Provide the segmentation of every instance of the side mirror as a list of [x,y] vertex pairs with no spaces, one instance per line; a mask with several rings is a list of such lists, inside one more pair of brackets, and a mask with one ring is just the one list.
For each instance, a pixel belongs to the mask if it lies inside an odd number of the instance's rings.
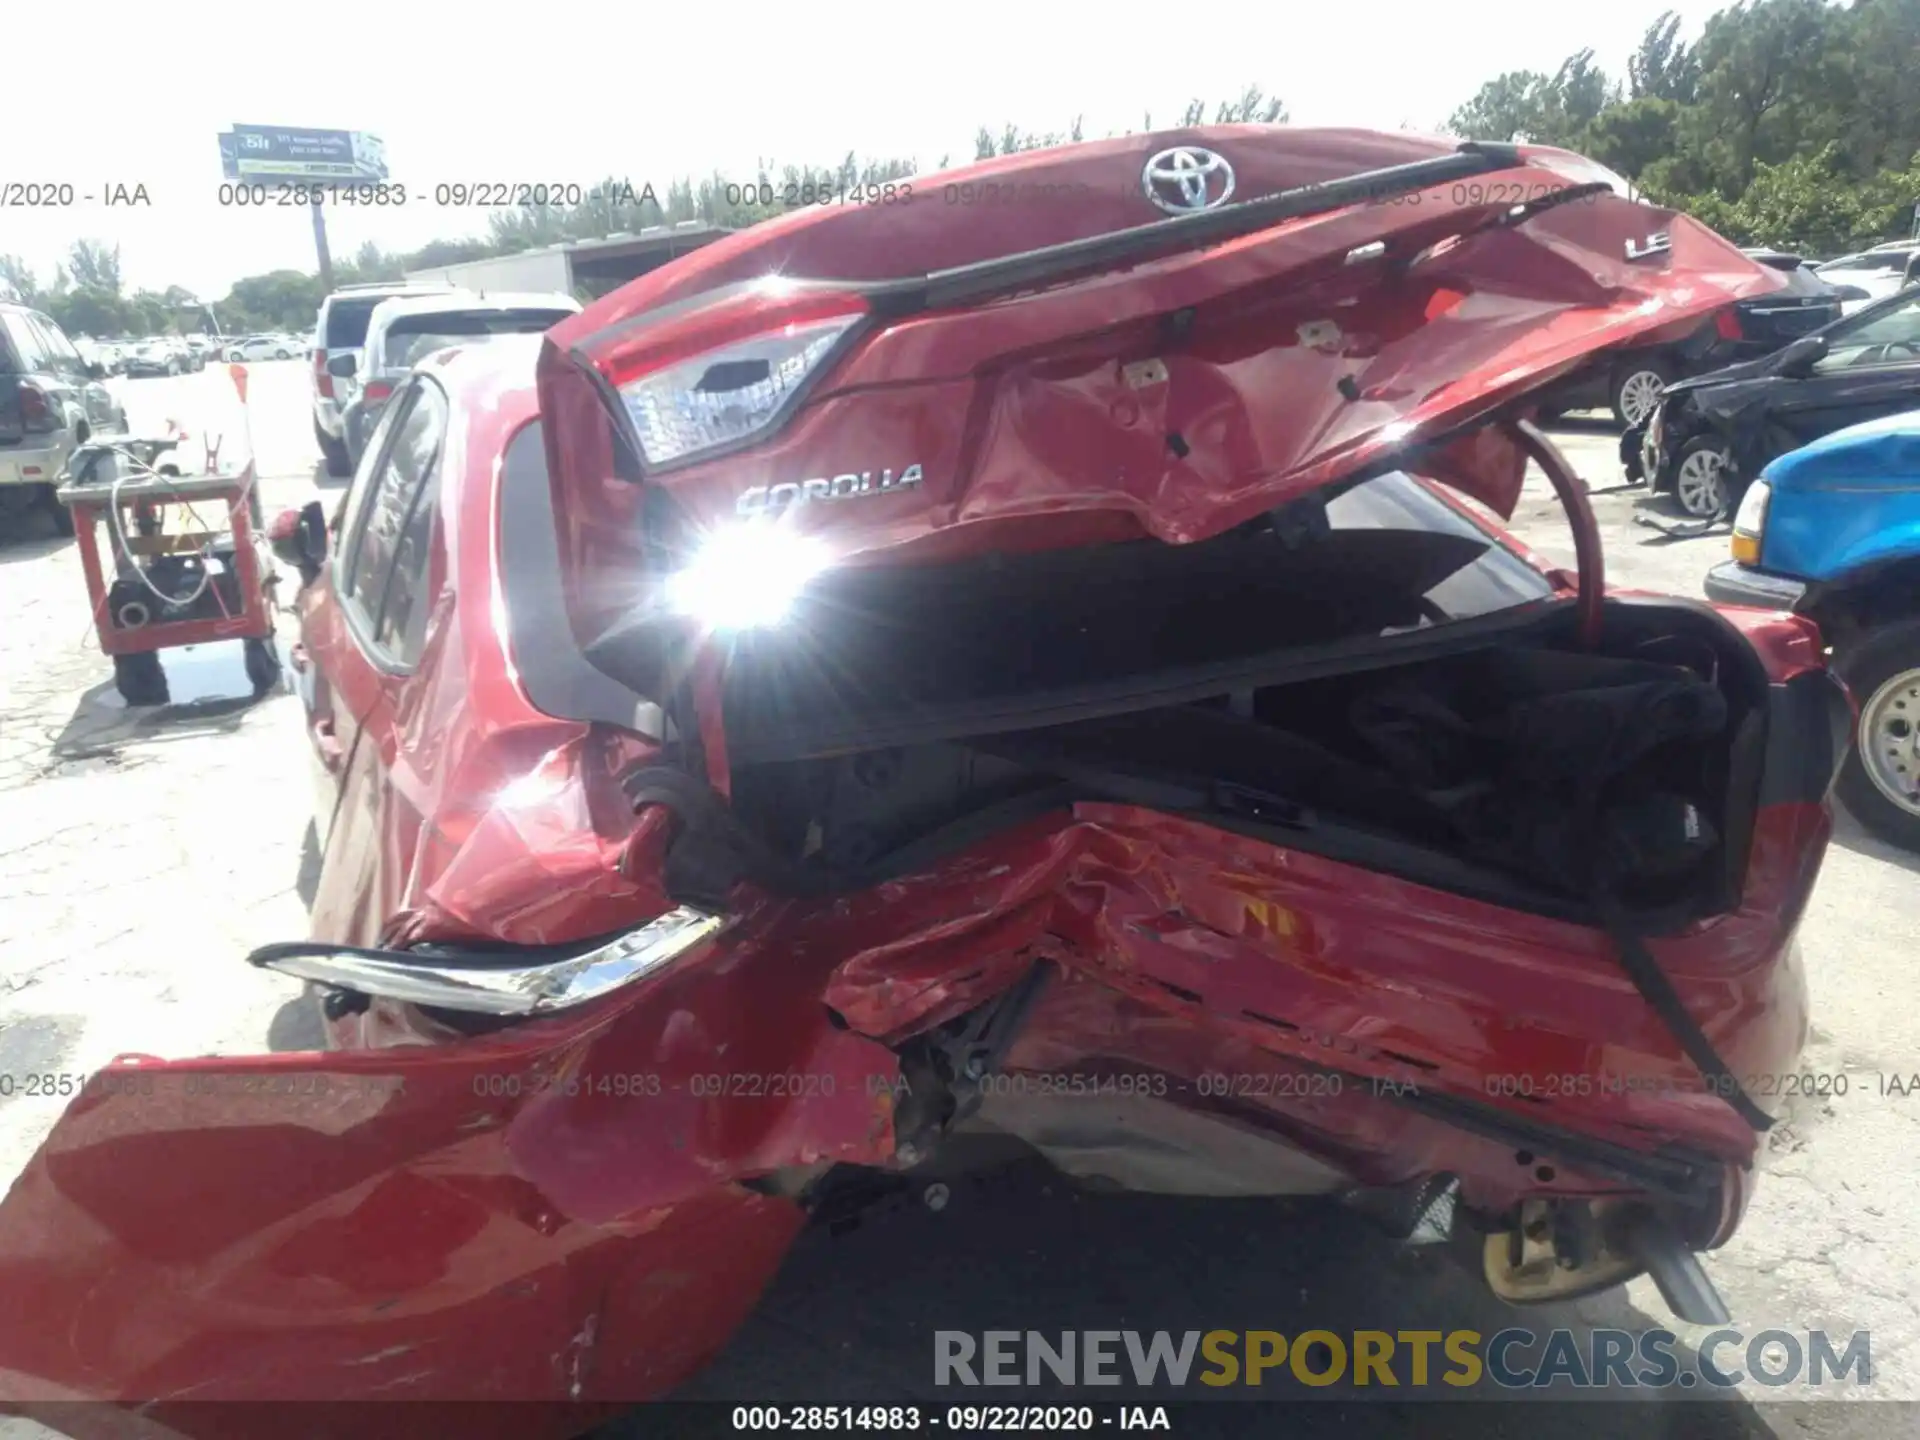
[[338,378],[351,378],[356,371],[355,358],[351,355],[330,356],[326,367],[329,374]]
[[1827,340],[1818,334],[1801,337],[1791,342],[1778,353],[1774,367],[1778,373],[1788,376],[1799,376],[1807,374],[1815,364],[1827,354]]
[[89,379],[98,380],[106,378],[108,373],[106,367],[98,362],[89,362],[86,367],[86,372]]
[[269,544],[275,556],[298,571],[304,584],[313,582],[319,575],[326,556],[327,534],[324,512],[319,502],[314,501],[301,508],[283,510],[272,521],[268,530]]

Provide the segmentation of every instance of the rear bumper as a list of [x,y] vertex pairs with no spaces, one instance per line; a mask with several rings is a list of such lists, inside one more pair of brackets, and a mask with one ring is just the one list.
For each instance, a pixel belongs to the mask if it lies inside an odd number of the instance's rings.
[[40,448],[12,447],[0,449],[0,486],[53,485],[73,448],[70,434],[63,433],[50,444]]
[[1797,610],[1806,596],[1807,587],[1803,582],[1771,574],[1731,560],[1712,567],[1704,579],[1704,588],[1708,598],[1716,603],[1789,611]]

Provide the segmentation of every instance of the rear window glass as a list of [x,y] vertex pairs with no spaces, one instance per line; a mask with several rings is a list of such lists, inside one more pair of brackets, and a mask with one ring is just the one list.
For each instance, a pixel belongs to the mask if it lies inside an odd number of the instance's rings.
[[543,332],[572,315],[570,310],[530,310],[448,313],[405,318],[395,322],[388,330],[383,346],[385,367],[392,369],[410,368],[425,356],[445,346],[472,342],[476,339]]
[[324,344],[328,349],[345,349],[358,348],[364,345],[372,310],[383,300],[391,297],[383,294],[349,299],[335,298],[328,306]]
[[48,358],[43,353],[43,344],[28,322],[25,313],[17,311],[2,311],[0,315],[0,334],[5,336],[0,342],[0,368],[9,373],[37,373],[45,368]]

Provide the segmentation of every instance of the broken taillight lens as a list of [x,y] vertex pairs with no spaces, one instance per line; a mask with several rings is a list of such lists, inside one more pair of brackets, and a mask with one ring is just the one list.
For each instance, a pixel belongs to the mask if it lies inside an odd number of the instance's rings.
[[648,326],[634,340],[590,341],[585,347],[596,369],[618,395],[648,468],[678,465],[766,434],[791,411],[868,311],[862,300],[839,292],[819,295],[771,280],[740,288],[681,320]]
[[30,432],[44,431],[58,428],[51,403],[46,393],[33,384],[23,381],[17,385],[18,402],[23,428]]

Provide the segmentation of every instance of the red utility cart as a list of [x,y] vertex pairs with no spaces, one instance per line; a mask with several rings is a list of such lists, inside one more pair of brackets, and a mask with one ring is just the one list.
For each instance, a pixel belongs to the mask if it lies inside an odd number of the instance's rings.
[[128,704],[166,704],[169,697],[158,651],[232,638],[244,641],[246,672],[257,697],[279,683],[280,667],[273,636],[272,576],[256,546],[251,499],[253,469],[238,475],[157,474],[148,469],[135,445],[100,448],[83,462],[78,453],[69,467],[75,478],[60,487],[57,498],[71,510],[100,646],[114,661],[117,687]]

